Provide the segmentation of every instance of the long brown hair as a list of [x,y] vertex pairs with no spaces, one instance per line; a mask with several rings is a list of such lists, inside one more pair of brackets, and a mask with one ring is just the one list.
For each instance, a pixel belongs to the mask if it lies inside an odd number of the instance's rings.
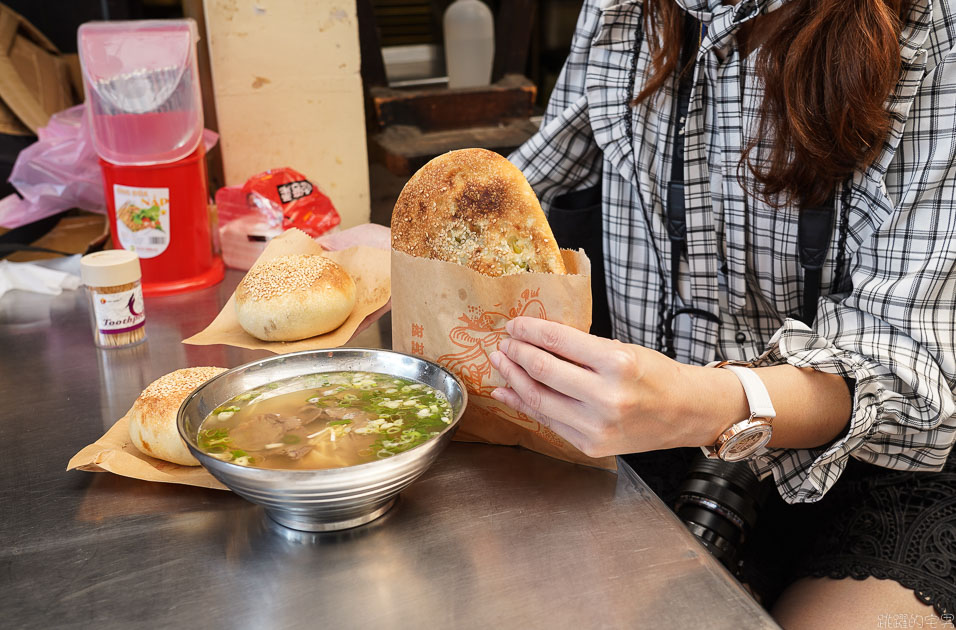
[[[757,67],[766,91],[760,114],[760,135],[773,143],[766,164],[758,165],[750,158],[754,145],[746,147],[743,160],[759,184],[761,194],[774,206],[790,200],[809,207],[824,204],[837,184],[850,176],[855,169],[869,165],[879,154],[892,122],[884,104],[899,79],[901,67],[899,40],[902,22],[913,0],[793,0],[780,10],[788,13],[768,35],[758,52]],[[652,53],[651,76],[634,100],[639,103],[658,90],[677,68],[681,48],[683,11],[673,0],[644,0],[644,28]]]

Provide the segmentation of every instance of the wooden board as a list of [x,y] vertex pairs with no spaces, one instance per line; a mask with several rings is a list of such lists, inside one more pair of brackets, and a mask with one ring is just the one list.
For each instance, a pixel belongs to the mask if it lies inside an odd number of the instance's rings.
[[454,149],[474,147],[486,148],[506,155],[522,144],[536,132],[539,127],[527,119],[499,126],[484,127],[423,133],[419,128],[408,126],[394,126],[373,137],[371,147],[374,159],[385,164],[389,171],[396,175],[411,175],[433,157]]
[[423,132],[498,125],[503,122],[518,119],[526,119],[531,115],[536,93],[536,86],[522,75],[509,75],[488,87],[449,89],[444,87],[403,90],[384,87],[374,87],[369,90],[377,124],[381,130],[394,125],[416,126]]

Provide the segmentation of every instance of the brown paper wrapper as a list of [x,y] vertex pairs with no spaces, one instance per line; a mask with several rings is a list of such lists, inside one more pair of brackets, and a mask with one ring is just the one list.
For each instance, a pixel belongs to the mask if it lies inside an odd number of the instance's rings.
[[129,437],[128,420],[126,415],[119,420],[100,438],[77,453],[68,463],[67,470],[77,469],[94,472],[110,472],[123,476],[147,481],[188,485],[216,489],[229,490],[201,466],[184,466],[150,457],[140,452],[132,443]]
[[324,255],[341,265],[352,277],[356,285],[356,304],[347,320],[336,329],[328,333],[297,341],[285,342],[263,341],[248,334],[239,324],[235,309],[235,295],[231,296],[219,314],[207,328],[182,342],[187,344],[198,345],[221,344],[251,349],[263,349],[278,354],[307,350],[334,348],[344,345],[352,336],[366,317],[385,305],[390,297],[390,283],[389,252],[381,249],[361,246],[338,251],[326,251],[308,235],[297,229],[291,229],[272,240],[257,260],[256,264],[284,255]]
[[458,264],[414,257],[392,250],[392,336],[394,349],[433,360],[457,374],[468,387],[469,403],[456,435],[458,440],[520,446],[567,461],[610,469],[616,469],[615,457],[595,458],[588,457],[545,426],[491,398],[491,392],[506,382],[491,364],[489,356],[506,336],[505,325],[507,321],[521,315],[543,318],[588,331],[591,321],[590,263],[583,252],[562,251],[568,275],[532,273],[490,278]]

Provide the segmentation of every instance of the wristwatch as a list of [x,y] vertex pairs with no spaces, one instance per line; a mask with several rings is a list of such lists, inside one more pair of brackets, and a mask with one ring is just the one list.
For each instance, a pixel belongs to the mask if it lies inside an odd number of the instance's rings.
[[734,462],[749,459],[771,439],[772,431],[772,419],[776,415],[767,390],[759,376],[743,362],[721,361],[709,365],[712,367],[728,369],[736,375],[743,386],[750,410],[750,416],[734,424],[720,434],[714,445],[701,447],[708,458]]

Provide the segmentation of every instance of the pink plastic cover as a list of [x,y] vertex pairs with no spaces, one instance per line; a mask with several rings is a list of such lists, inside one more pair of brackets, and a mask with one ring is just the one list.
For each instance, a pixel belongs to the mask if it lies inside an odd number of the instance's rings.
[[196,149],[202,136],[203,118],[196,54],[197,30],[193,19],[85,23],[78,30],[78,46],[86,93],[86,106],[94,148],[102,159],[121,165],[144,165],[173,162],[186,157]]

